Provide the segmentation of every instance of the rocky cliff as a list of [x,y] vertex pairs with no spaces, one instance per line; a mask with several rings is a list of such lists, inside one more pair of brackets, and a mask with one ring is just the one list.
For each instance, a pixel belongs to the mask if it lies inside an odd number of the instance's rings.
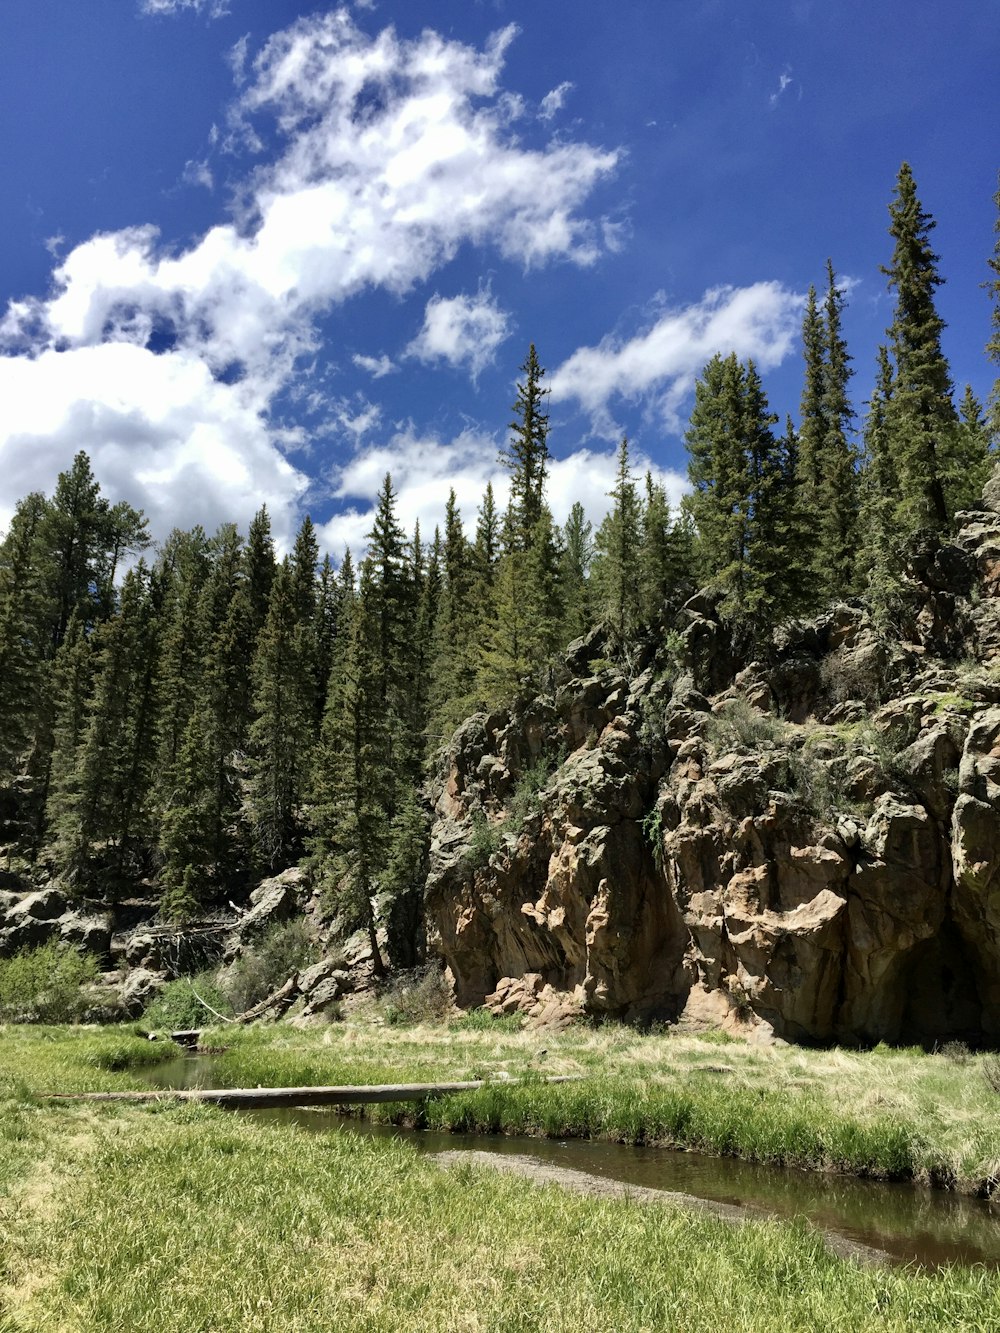
[[467,721],[454,736],[433,791],[434,821],[426,906],[432,944],[450,968],[459,1004],[556,1015],[567,1012],[731,1026],[792,1039],[858,1041],[1000,1040],[1000,473],[951,544],[911,560],[902,635],[887,643],[860,606],[838,606],[817,621],[785,628],[763,650],[742,644],[705,593],[692,599],[624,663],[611,664],[600,631],[572,646],[548,693]]

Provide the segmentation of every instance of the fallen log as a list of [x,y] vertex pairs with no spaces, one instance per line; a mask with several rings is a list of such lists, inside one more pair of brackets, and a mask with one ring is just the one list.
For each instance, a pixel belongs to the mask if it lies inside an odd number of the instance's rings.
[[[450,1083],[242,1089],[173,1089],[65,1094],[53,1093],[41,1094],[47,1101],[156,1103],[166,1101],[189,1102],[206,1102],[219,1106],[249,1109],[259,1108],[328,1105],[346,1105],[399,1102],[418,1102],[433,1097],[476,1090],[502,1080],[476,1080]],[[550,1076],[533,1082],[558,1083],[578,1080],[582,1075]],[[507,1087],[521,1080],[510,1079],[502,1081]]]

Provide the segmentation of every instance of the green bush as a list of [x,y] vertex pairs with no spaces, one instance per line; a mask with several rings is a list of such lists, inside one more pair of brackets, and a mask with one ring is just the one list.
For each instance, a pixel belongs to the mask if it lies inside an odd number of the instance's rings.
[[272,926],[256,944],[244,948],[242,955],[231,967],[223,984],[225,994],[236,1013],[243,1013],[263,1001],[295,973],[303,970],[317,959],[317,949],[305,920],[299,917]]
[[177,1031],[195,1029],[213,1025],[216,1021],[201,1000],[227,1017],[232,1014],[232,1008],[226,997],[217,987],[212,972],[193,978],[180,978],[168,984],[146,1009],[143,1017],[146,1026],[153,1030]]
[[464,854],[464,863],[468,869],[474,871],[487,865],[491,857],[501,846],[503,831],[501,827],[490,823],[481,811],[475,810],[471,815],[472,830],[470,840]]
[[775,746],[786,740],[789,726],[782,720],[757,709],[744,696],[738,696],[725,703],[721,710],[708,720],[707,737],[715,752],[720,754],[730,750],[743,749],[755,750],[765,746]]
[[96,980],[97,968],[93,957],[81,955],[73,949],[53,943],[49,943],[32,950],[23,950],[10,959],[0,961],[0,1019],[11,1022],[64,1023],[78,1021],[91,1001],[84,988]]

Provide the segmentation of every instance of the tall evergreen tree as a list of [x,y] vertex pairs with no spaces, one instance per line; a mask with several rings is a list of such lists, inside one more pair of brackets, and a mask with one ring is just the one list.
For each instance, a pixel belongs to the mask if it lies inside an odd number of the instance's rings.
[[310,791],[310,852],[331,900],[349,927],[367,930],[376,974],[386,971],[378,938],[374,900],[386,862],[390,828],[396,807],[395,772],[391,762],[391,724],[383,705],[380,682],[382,636],[380,600],[375,584],[375,567],[370,557],[362,561],[359,591],[350,608],[348,634],[341,639],[330,681],[319,744],[317,748]]
[[824,329],[815,286],[810,283],[803,322],[802,337],[805,370],[800,409],[800,428],[798,434],[799,465],[802,501],[807,513],[818,521],[822,502],[821,495],[824,473],[823,462],[827,433],[826,396],[826,354]]
[[548,447],[549,415],[544,409],[549,390],[541,385],[546,372],[538,360],[534,343],[520,369],[524,379],[518,382],[509,442],[500,455],[500,461],[512,472],[510,517],[512,521],[512,537],[520,549],[529,549],[542,512],[544,491],[549,455]]
[[300,655],[293,568],[287,559],[279,566],[272,587],[267,619],[258,641],[252,669],[254,719],[250,728],[249,815],[258,863],[274,870],[290,863],[298,849],[301,835],[299,817],[310,756],[310,719],[308,690],[303,687],[304,664]]
[[100,871],[104,889],[119,889],[139,876],[147,863],[151,841],[151,795],[157,760],[156,689],[158,650],[158,589],[143,561],[123,581],[120,611],[102,626],[95,642],[94,688],[85,732],[78,752],[76,770],[65,782],[52,829],[56,866],[65,883],[84,890]]
[[843,294],[837,285],[832,262],[827,260],[827,290],[824,305],[823,338],[824,349],[822,415],[824,430],[818,516],[811,512],[808,500],[803,505],[807,522],[818,517],[821,584],[829,598],[842,598],[855,590],[858,535],[858,485],[856,452],[850,438],[853,413],[848,393],[848,383],[851,375],[850,358],[842,332]]
[[595,548],[592,523],[587,519],[583,505],[577,501],[572,506],[562,532],[562,551],[561,582],[563,590],[564,612],[561,638],[567,643],[587,632],[594,618],[590,574]]
[[941,534],[948,528],[952,512],[947,491],[950,455],[954,452],[957,419],[953,403],[951,374],[941,346],[941,336],[945,325],[935,306],[934,292],[943,281],[938,272],[939,257],[931,249],[929,237],[936,223],[921,206],[910,166],[904,161],[897,177],[895,196],[889,208],[894,249],[890,265],[883,270],[896,297],[893,321],[888,331],[894,364],[894,393],[888,405],[887,427],[890,433],[900,486],[901,504],[897,520],[901,534]]
[[0,756],[0,781],[10,778],[19,769],[37,731],[45,688],[46,660],[52,650],[49,635],[50,598],[44,549],[38,535],[46,514],[46,500],[37,492],[17,503],[10,529],[0,546]]
[[596,539],[597,555],[595,559],[594,576],[602,612],[613,633],[617,649],[622,650],[638,627],[642,610],[641,583],[639,578],[641,543],[641,515],[637,486],[631,472],[627,437],[622,439],[619,448],[615,486],[609,494],[614,504],[599,528]]

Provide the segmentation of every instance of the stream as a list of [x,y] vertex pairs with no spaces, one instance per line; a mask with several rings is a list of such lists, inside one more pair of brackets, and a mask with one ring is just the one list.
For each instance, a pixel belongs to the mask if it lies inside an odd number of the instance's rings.
[[[981,1264],[1000,1271],[1000,1205],[965,1196],[905,1183],[890,1183],[769,1166],[656,1147],[636,1147],[595,1140],[559,1140],[498,1135],[455,1134],[428,1130],[412,1130],[342,1115],[325,1108],[270,1108],[231,1112],[273,1123],[292,1124],[316,1133],[348,1132],[372,1138],[404,1138],[422,1152],[437,1154],[466,1150],[532,1160],[632,1186],[683,1193],[699,1199],[745,1208],[758,1215],[805,1219],[817,1227],[858,1245],[884,1251],[894,1262],[932,1269],[948,1264]],[[143,1071],[144,1080],[158,1088],[222,1087],[213,1056],[186,1055]]]

